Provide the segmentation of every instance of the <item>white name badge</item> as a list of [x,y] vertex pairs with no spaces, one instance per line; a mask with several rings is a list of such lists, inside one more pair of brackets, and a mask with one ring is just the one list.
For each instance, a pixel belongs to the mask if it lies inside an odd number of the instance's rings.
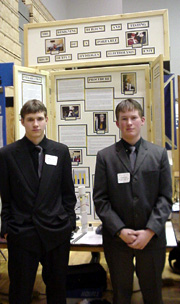
[[128,172],[126,173],[118,173],[117,175],[117,179],[118,183],[129,183],[130,181],[130,173]]
[[48,165],[52,165],[56,166],[57,165],[58,157],[57,156],[45,154],[45,163]]

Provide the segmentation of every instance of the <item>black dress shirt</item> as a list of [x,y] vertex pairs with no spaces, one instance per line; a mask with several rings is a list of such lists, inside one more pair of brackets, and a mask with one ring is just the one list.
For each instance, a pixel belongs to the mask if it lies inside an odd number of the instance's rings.
[[[35,144],[32,142],[25,136],[25,138],[28,149],[29,152],[33,162],[34,168],[38,176],[38,153],[39,153],[38,149],[37,149]],[[46,141],[46,137],[44,136],[43,140],[37,145],[40,146],[44,149],[43,150],[45,149],[43,148]]]
[[[131,153],[130,147],[133,145],[131,145],[123,139],[121,139],[122,142],[128,156],[129,158],[129,154]],[[136,155],[137,155],[139,148],[139,147],[141,143],[141,137],[136,143],[136,144],[132,146],[135,146],[136,150],[135,148]]]

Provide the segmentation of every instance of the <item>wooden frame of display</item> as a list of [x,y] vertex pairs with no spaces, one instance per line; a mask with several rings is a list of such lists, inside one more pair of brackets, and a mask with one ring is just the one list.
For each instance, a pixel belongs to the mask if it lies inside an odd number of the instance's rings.
[[169,49],[168,10],[160,10],[116,15],[74,19],[44,23],[26,24],[24,29],[25,41],[25,66],[34,67],[38,67],[42,69],[65,67],[75,67],[110,65],[119,64],[147,62],[151,61],[160,54],[163,54],[163,60],[170,60]]
[[[175,101],[174,94],[174,85],[175,75],[171,73],[164,83],[164,88],[165,108],[168,107],[165,112],[165,141],[165,145],[168,151],[170,149],[169,157],[170,159],[171,168],[172,182],[172,186],[173,194],[172,196],[174,201],[176,201],[175,197],[177,193],[176,192],[177,183],[176,178],[176,166],[175,159],[176,149],[178,149],[177,145],[176,136],[176,123],[175,125],[176,119],[175,111],[174,106],[175,108],[174,99]],[[169,91],[169,105],[167,96]],[[169,120],[170,118],[170,124],[167,123],[167,126],[166,124]]]
[[[15,140],[17,140],[21,138],[24,132],[24,128],[21,124],[20,111],[24,103],[25,102],[30,99],[43,99],[39,101],[41,101],[44,103],[47,108],[47,109],[49,120],[47,127],[47,134],[50,138],[50,127],[51,121],[50,116],[49,93],[49,72],[45,71],[38,71],[40,70],[24,67],[18,66],[14,66],[14,71],[13,69],[14,77],[13,75],[14,81],[14,108],[15,116],[14,114],[15,120]],[[35,85],[40,85],[41,87],[37,90],[33,89],[33,85],[35,89]],[[23,91],[23,85],[26,85],[26,89],[24,86],[26,97],[24,96]],[[29,91],[33,91],[28,93],[28,85],[29,87]]]
[[163,64],[163,57],[164,56],[160,55],[152,62],[151,67],[151,91],[152,97],[151,95],[152,103],[152,123],[151,128],[152,126],[153,141],[154,143],[159,145],[165,147],[165,117],[164,96],[164,85]]

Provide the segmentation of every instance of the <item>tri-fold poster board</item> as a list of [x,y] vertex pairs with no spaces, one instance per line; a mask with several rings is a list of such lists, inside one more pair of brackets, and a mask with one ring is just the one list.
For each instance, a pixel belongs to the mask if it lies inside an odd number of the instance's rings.
[[142,131],[142,137],[165,147],[164,103],[163,60],[169,60],[168,16],[166,10],[83,19],[68,20],[39,24],[26,24],[25,29],[25,55],[26,67],[14,67],[14,71],[16,134],[16,139],[22,137],[24,130],[20,122],[19,112],[22,106],[27,100],[35,98],[40,99],[47,106],[49,119],[47,134],[50,138],[68,145],[72,162],[72,172],[77,198],[76,213],[80,214],[80,203],[78,195],[78,186],[85,185],[86,191],[88,221],[98,220],[92,198],[95,168],[96,156],[98,151],[118,141],[121,136],[120,132],[116,125],[115,109],[118,103],[124,99],[132,98],[139,102],[143,108],[146,121]]
[[[47,131],[48,136],[56,141],[64,143],[69,147],[72,163],[72,171],[77,199],[76,213],[80,214],[80,202],[78,196],[78,186],[85,185],[86,191],[88,221],[98,220],[94,207],[92,197],[94,179],[96,156],[98,151],[118,141],[121,135],[119,130],[116,125],[115,109],[118,103],[124,99],[128,98],[132,98],[139,102],[143,108],[146,121],[142,131],[143,138],[152,141],[154,138],[164,146],[161,136],[164,132],[164,127],[162,124],[159,130],[159,124],[152,114],[152,106],[150,96],[154,94],[149,87],[151,72],[153,75],[153,68],[159,66],[159,72],[156,76],[152,87],[160,87],[160,81],[163,76],[162,63],[162,56],[159,57],[155,64],[151,69],[150,64],[119,66],[112,66],[96,68],[55,71],[39,71],[38,69],[24,68],[15,66],[14,71],[16,107],[16,138],[22,137],[24,129],[21,125],[18,113],[24,102],[31,98],[40,98],[46,105],[48,109],[49,121]],[[159,105],[164,98],[158,91],[158,97],[153,101],[157,103],[155,112],[159,120],[162,121],[164,113]],[[49,97],[49,91],[47,86],[51,82],[51,103]]]

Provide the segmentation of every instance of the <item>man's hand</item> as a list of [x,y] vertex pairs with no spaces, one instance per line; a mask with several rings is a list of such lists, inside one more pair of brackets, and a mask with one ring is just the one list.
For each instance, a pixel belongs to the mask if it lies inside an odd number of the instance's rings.
[[[132,243],[127,245],[130,247],[134,249],[139,249],[141,250],[145,248],[145,247],[149,242],[154,235],[155,234],[151,229],[148,229],[144,230],[139,230],[135,231],[136,240]],[[133,235],[134,237],[134,232]]]
[[128,245],[132,244],[136,241],[137,237],[136,235],[136,231],[131,229],[125,228],[123,228],[120,233],[119,237]]

